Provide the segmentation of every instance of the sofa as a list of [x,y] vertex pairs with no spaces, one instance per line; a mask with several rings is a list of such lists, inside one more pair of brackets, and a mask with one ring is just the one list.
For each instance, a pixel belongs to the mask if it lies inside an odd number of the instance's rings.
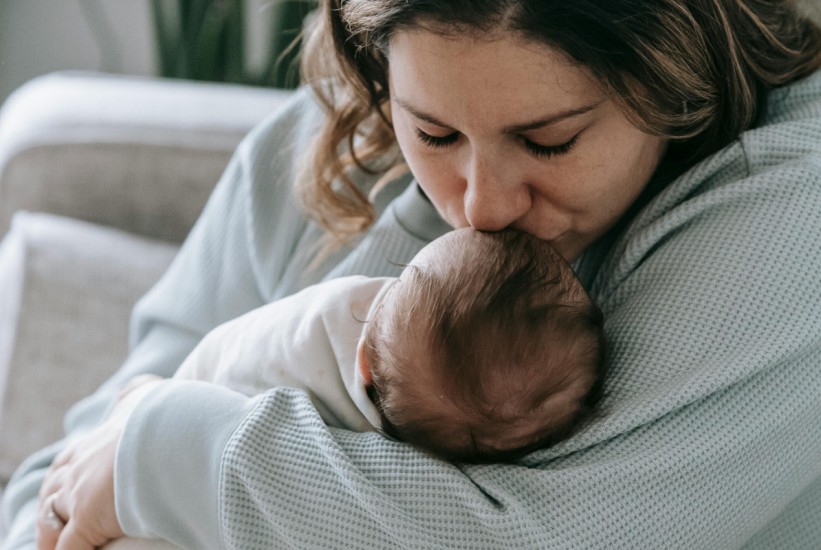
[[62,418],[71,404],[90,393],[117,369],[127,354],[129,314],[135,302],[163,274],[198,215],[236,146],[252,127],[279,107],[289,93],[284,90],[73,72],[45,75],[23,86],[6,101],[0,111],[0,379],[0,487],[6,484],[16,467],[29,454],[62,436]]

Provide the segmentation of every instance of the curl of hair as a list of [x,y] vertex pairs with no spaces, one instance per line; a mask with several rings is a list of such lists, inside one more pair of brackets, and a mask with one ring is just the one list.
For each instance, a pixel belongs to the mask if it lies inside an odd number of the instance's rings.
[[[763,116],[768,90],[803,78],[821,67],[821,27],[799,12],[791,0],[606,0],[323,0],[307,35],[300,68],[328,115],[310,150],[297,185],[305,209],[327,232],[331,249],[368,228],[374,222],[373,196],[383,185],[407,170],[398,151],[388,109],[388,43],[396,31],[421,28],[447,34],[467,33],[480,37],[511,31],[527,39],[558,49],[591,72],[637,127],[649,133],[672,140],[666,162],[686,168],[728,144]],[[373,190],[360,189],[350,175],[357,171],[383,175]]]

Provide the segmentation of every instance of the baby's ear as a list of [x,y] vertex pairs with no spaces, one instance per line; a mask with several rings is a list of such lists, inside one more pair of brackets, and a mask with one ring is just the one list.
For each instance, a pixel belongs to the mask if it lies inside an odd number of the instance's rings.
[[372,385],[372,375],[366,352],[366,344],[364,338],[359,341],[357,348],[357,367],[363,380],[365,385],[368,386]]

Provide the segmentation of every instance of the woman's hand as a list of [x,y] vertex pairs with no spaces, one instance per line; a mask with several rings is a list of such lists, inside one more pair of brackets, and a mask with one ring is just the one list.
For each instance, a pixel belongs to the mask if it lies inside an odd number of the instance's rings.
[[162,378],[144,375],[134,380],[121,391],[118,403],[105,423],[89,433],[74,440],[58,455],[47,473],[40,491],[40,509],[37,526],[37,550],[91,550],[124,535],[116,516],[114,494],[114,465],[116,452],[126,421],[137,404],[151,391],[164,382]]

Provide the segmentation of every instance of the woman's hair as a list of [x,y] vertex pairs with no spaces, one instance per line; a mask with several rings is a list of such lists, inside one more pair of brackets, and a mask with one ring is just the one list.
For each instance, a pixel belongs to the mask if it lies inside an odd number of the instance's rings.
[[421,262],[414,261],[403,273],[368,320],[364,335],[365,353],[372,378],[370,395],[382,417],[382,432],[415,445],[447,460],[481,462],[511,459],[567,438],[592,416],[600,399],[607,366],[602,314],[590,300],[572,270],[550,244],[528,234],[511,230],[489,233],[464,228],[441,237]]
[[[821,28],[800,13],[789,0],[659,0],[652,2],[619,0],[323,0],[306,36],[301,69],[328,115],[310,150],[297,185],[305,210],[327,231],[332,247],[367,229],[374,220],[372,193],[407,169],[401,160],[388,111],[388,45],[393,32],[421,28],[452,35],[498,36],[497,32],[510,32],[561,51],[591,72],[636,126],[646,132],[672,140],[667,160],[686,167],[723,147],[755,123],[764,111],[767,91],[805,77],[821,66]],[[350,175],[356,170],[383,175],[374,189],[361,189]]]

